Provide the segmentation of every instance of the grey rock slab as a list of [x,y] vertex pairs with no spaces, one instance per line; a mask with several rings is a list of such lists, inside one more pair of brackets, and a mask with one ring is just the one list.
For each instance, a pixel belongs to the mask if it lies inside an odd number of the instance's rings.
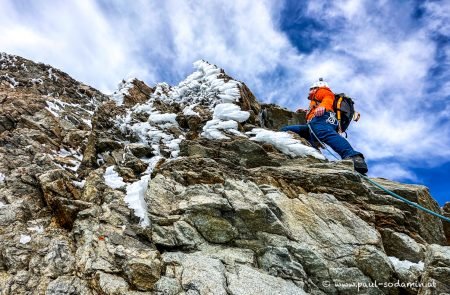
[[308,294],[306,292],[291,281],[269,275],[257,269],[244,265],[237,265],[233,273],[231,272],[226,272],[225,276],[226,276],[229,294],[236,295],[266,295],[280,294],[287,295],[291,294],[294,295]]
[[425,269],[422,278],[421,282],[424,286],[420,289],[418,294],[422,295],[435,294],[445,294],[450,293],[450,246],[441,246],[436,244],[432,244],[427,247],[425,257]]
[[199,295],[208,294],[226,295],[226,280],[224,275],[225,269],[224,265],[222,264],[220,260],[199,256],[189,255],[182,261],[183,273],[182,271],[181,281],[183,289],[188,293],[190,290],[197,291]]
[[62,276],[50,282],[48,286],[45,295],[60,295],[73,294],[88,295],[95,294],[88,286],[87,282],[80,279],[80,278],[73,276]]
[[97,283],[99,288],[103,294],[110,295],[120,295],[125,293],[129,289],[129,285],[128,284],[122,277],[102,272],[97,272],[96,277]]
[[402,260],[407,260],[412,262],[416,262],[423,261],[424,259],[425,246],[418,243],[413,239],[407,235],[403,233],[396,232],[390,229],[386,228],[387,229],[379,229],[382,237],[384,248],[388,256],[394,256]]
[[181,283],[176,279],[174,278],[163,276],[158,281],[155,285],[154,290],[155,294],[158,295],[177,295],[181,293],[182,291]]

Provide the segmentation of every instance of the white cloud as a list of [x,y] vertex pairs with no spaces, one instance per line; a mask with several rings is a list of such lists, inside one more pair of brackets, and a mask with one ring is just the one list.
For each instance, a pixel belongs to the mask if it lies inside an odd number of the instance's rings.
[[[429,112],[429,107],[435,101],[437,105],[442,104],[440,96],[431,96],[426,91],[430,86],[428,73],[436,64],[435,58],[437,43],[432,39],[428,28],[410,28],[410,22],[402,17],[397,18],[393,12],[401,10],[403,15],[412,16],[414,7],[394,2],[377,3],[366,1],[310,1],[306,12],[311,18],[320,14],[325,16],[318,20],[331,31],[336,27],[340,28],[327,36],[330,45],[324,48],[319,48],[302,60],[300,76],[305,80],[315,75],[325,77],[334,91],[344,91],[355,98],[357,108],[362,114],[361,120],[351,126],[349,139],[353,146],[363,152],[369,160],[379,160],[394,156],[399,160],[407,162],[423,161],[427,165],[432,165],[448,159],[450,146],[449,132],[450,126],[439,124],[440,116]],[[443,30],[443,25],[432,24],[433,29],[437,27]],[[351,17],[356,12],[358,17]]]
[[427,27],[430,32],[438,33],[446,36],[450,36],[450,2],[443,0],[441,1],[427,1],[423,3],[423,7],[429,16],[429,20],[427,23]]
[[393,180],[403,180],[418,181],[418,179],[416,175],[412,172],[410,170],[406,169],[399,164],[377,164],[372,166],[370,172],[370,177],[381,177]]
[[50,64],[67,72],[77,79],[90,84],[102,90],[112,90],[111,86],[117,84],[123,77],[138,76],[145,79],[152,77],[151,73],[142,67],[136,59],[132,58],[132,45],[126,31],[120,30],[120,26],[103,14],[94,1],[43,1],[31,3],[19,8],[11,1],[2,1],[2,8],[0,20],[0,48],[4,51],[42,62]]

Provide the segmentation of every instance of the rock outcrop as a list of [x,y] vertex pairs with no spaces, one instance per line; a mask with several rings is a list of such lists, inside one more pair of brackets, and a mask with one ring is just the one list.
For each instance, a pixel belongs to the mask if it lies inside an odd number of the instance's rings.
[[[304,140],[292,134],[276,132],[281,125],[304,123],[304,114],[291,112],[277,106],[260,104],[245,84],[229,77],[222,69],[203,61],[195,62],[195,72],[175,87],[164,83],[150,87],[138,80],[123,81],[115,93],[109,96],[74,80],[59,70],[18,57],[2,53],[0,59],[0,294],[399,294],[444,294],[450,292],[450,253],[448,224],[392,198],[369,184],[355,172],[350,161],[328,161]],[[408,199],[438,212],[442,211],[424,186],[402,184],[384,179],[375,179],[381,184]]]

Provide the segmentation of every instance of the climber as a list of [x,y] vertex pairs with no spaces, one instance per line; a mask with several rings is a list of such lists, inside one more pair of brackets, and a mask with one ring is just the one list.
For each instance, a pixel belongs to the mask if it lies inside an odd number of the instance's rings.
[[[355,170],[363,174],[367,173],[368,169],[362,153],[354,150],[347,140],[338,133],[338,123],[333,108],[333,104],[335,97],[334,93],[330,89],[327,83],[321,77],[318,81],[313,83],[310,88],[308,100],[310,100],[309,109],[307,110],[306,119],[315,135],[322,142],[330,146],[334,151],[340,155],[342,159],[352,159]],[[298,134],[309,141],[314,146],[320,146],[311,132],[308,125],[291,125],[280,128],[281,131],[290,131]],[[296,112],[304,111],[300,109]]]

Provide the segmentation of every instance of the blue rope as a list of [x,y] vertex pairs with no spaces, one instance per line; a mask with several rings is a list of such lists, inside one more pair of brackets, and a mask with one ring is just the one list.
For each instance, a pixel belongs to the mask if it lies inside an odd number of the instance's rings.
[[450,218],[446,217],[419,205],[417,203],[410,201],[407,199],[391,191],[390,191],[374,181],[370,179],[366,176],[360,173],[362,177],[377,187],[388,193],[398,199],[410,205],[419,209],[435,216],[444,220],[448,222],[450,222]]
[[310,125],[310,123],[307,123],[307,125],[309,128],[311,132],[317,140],[331,155],[338,160],[340,159],[338,158],[337,157],[337,156],[333,154],[321,140],[317,137],[312,128]]
[[[375,186],[379,188],[387,193],[392,196],[412,206],[430,214],[434,216],[442,219],[445,221],[450,222],[450,218],[444,216],[426,208],[421,206],[420,205],[405,198],[387,189],[381,185],[367,177],[365,175],[358,172],[362,177]],[[321,145],[332,155],[338,160],[339,160],[334,154],[330,152],[330,151],[322,141],[317,137],[309,123],[307,123],[308,126],[311,132]]]

